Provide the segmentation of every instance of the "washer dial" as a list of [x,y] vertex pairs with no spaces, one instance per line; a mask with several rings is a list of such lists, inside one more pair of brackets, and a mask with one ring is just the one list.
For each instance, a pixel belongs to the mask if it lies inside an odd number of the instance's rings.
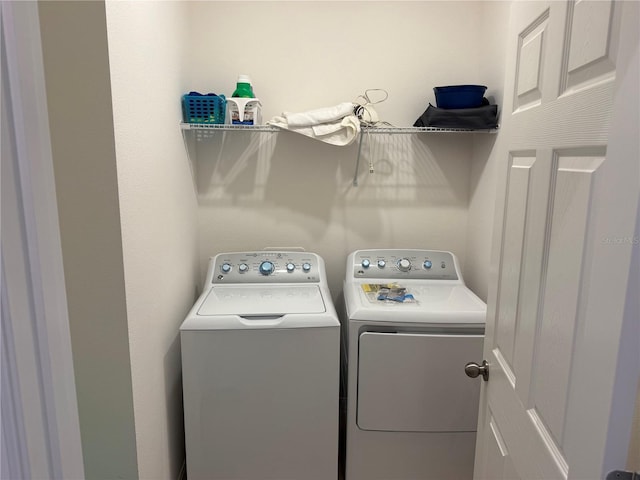
[[269,261],[265,261],[260,264],[259,268],[259,272],[263,275],[268,275],[272,274],[275,268],[274,264]]

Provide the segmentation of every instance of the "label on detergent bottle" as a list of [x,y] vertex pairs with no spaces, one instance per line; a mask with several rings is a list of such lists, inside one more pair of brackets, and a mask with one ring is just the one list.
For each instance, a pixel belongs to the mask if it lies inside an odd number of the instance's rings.
[[236,104],[229,102],[229,106],[231,121],[232,124],[241,124],[238,107]]
[[251,104],[249,104],[245,107],[243,123],[246,124],[253,125],[254,123],[254,111]]
[[232,98],[227,100],[231,122],[232,124],[241,125],[252,125],[256,124],[257,116],[260,103],[259,101],[253,99],[249,100],[249,99]]

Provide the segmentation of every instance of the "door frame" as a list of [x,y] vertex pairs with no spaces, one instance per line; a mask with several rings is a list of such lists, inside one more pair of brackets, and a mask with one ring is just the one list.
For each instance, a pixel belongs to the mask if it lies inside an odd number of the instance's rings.
[[[10,155],[2,157],[3,170],[13,172],[12,178],[2,178],[2,186],[16,193],[3,207],[2,228],[10,232],[22,231],[20,235],[4,235],[2,241],[1,272],[3,344],[2,361],[3,418],[13,418],[12,426],[2,423],[3,455],[2,472],[22,472],[34,477],[53,478],[84,478],[84,472],[71,343],[49,128],[44,70],[37,2],[0,2],[0,51],[6,52],[2,60],[8,74],[3,77],[7,116],[2,126],[2,137],[10,139]],[[11,294],[24,290],[20,300]],[[6,260],[14,258],[21,259],[16,262]]]

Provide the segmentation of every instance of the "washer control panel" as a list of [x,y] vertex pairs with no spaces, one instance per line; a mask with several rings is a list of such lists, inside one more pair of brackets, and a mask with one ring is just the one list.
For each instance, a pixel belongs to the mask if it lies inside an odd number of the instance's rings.
[[379,279],[405,279],[458,280],[459,278],[453,253],[444,251],[388,249],[379,250],[360,250],[352,253],[354,278]]
[[258,251],[254,252],[224,253],[218,255],[212,260],[213,264],[210,267],[211,283],[218,284],[278,283],[316,283],[320,281],[322,262],[316,254],[307,252]]

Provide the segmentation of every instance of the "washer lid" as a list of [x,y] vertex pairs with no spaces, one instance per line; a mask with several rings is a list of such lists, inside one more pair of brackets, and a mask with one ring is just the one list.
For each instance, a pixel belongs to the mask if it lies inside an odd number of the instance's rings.
[[398,302],[377,300],[375,295],[365,292],[360,283],[347,283],[344,290],[347,312],[350,319],[355,320],[390,322],[430,323],[447,324],[484,324],[486,315],[486,304],[464,285],[454,284],[445,285],[431,284],[427,285],[420,283],[406,283],[407,293],[413,295],[415,302]]
[[197,311],[198,316],[234,315],[250,317],[264,316],[275,316],[289,314],[317,314],[327,312],[320,288],[316,285],[237,285],[235,286],[213,286]]

